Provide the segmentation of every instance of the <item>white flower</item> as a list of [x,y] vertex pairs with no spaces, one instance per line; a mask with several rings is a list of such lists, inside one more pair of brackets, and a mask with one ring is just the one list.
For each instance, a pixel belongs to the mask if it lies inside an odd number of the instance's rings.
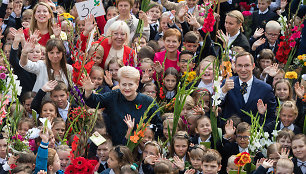
[[[52,127],[50,121],[48,119],[47,123],[47,127],[50,129],[52,129]],[[43,126],[47,118],[39,118],[39,120],[42,122]]]
[[31,128],[33,129],[29,129],[26,136],[30,139],[34,139],[38,137],[39,137],[39,135],[41,131],[40,129],[36,128]]
[[268,132],[264,132],[264,138],[267,139],[269,138],[269,133]]
[[278,135],[278,131],[277,130],[273,130],[272,134],[274,138],[275,137]]
[[255,146],[251,145],[249,145],[248,148],[251,152],[255,152],[256,148]]
[[254,145],[258,150],[261,146],[262,145],[258,142],[260,141],[255,141],[254,144]]
[[265,156],[267,156],[267,149],[263,148],[262,150],[261,148],[261,153]]

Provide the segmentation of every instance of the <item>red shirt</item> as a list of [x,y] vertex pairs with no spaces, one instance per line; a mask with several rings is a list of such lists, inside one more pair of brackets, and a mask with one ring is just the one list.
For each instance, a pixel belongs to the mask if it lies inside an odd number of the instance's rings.
[[[40,35],[41,39],[37,42],[41,45],[44,46],[46,46],[47,41],[50,39],[50,35],[51,34],[47,33],[43,35]],[[28,40],[30,37],[30,33],[29,28],[27,28],[23,30],[25,38],[25,40]]]

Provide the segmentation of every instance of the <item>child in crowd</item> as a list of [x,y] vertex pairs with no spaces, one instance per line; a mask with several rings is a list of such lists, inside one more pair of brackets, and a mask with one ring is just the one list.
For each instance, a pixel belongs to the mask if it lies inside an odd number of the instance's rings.
[[144,150],[142,154],[142,161],[139,168],[139,173],[142,174],[150,173],[154,172],[154,165],[158,160],[158,159],[161,154],[161,149],[157,142],[155,141],[148,141],[144,146]]
[[150,82],[149,83],[145,83],[142,88],[141,90],[141,94],[142,93],[151,97],[154,99],[156,99],[158,90],[156,85],[154,83]]
[[148,10],[146,14],[147,14],[150,26],[150,40],[154,40],[155,37],[158,32],[160,27],[159,24],[159,20],[161,17],[163,9],[162,5],[156,2],[152,1],[151,1],[150,5],[150,9]]
[[53,124],[52,127],[52,131],[55,137],[56,143],[56,145],[60,145],[62,142],[64,138],[65,130],[66,130],[65,127],[65,122],[62,118],[58,117],[52,120]]
[[236,158],[236,155],[232,155],[232,157],[231,155],[229,159],[228,157],[227,167],[226,170],[228,174],[231,172],[229,171],[233,171],[238,170],[238,166],[236,166],[235,162],[234,162]]
[[139,66],[141,73],[141,81],[139,81],[143,84],[153,82],[154,84],[153,76],[155,72],[154,67],[153,69],[154,63],[150,58],[144,58],[139,61]]
[[30,118],[32,117],[32,113],[31,104],[36,94],[35,92],[29,92],[31,91],[24,93],[21,98],[21,102],[27,113],[27,114]]
[[179,76],[178,72],[175,68],[171,67],[165,71],[164,80],[163,94],[164,93],[162,97],[160,96],[161,99],[165,98],[168,101],[175,97],[177,88],[177,84],[179,83]]
[[[255,72],[256,72],[255,76],[259,79],[260,79],[266,82],[269,75],[271,71],[271,66],[275,61],[275,57],[273,51],[269,49],[265,49],[261,50],[258,56],[257,60],[257,64],[259,68],[256,68]],[[277,72],[276,70],[275,72]],[[271,79],[271,76],[270,77]]]
[[113,147],[111,140],[112,139],[106,138],[106,141],[97,147],[97,155],[100,165],[98,171],[98,173],[100,173],[105,170],[108,169],[108,164],[107,162],[109,158],[109,154],[111,150]]
[[108,72],[112,75],[112,83],[113,81],[112,85],[110,84],[108,84],[110,88],[117,86],[119,84],[118,79],[119,81],[117,74],[118,70],[122,67],[124,66],[122,61],[121,60],[117,58],[113,58],[112,61],[111,59],[107,67]]
[[204,88],[208,90],[212,95],[213,93],[213,84],[214,76],[213,67],[213,63],[216,58],[213,56],[208,56],[200,62],[197,72],[198,77],[199,76],[201,75],[201,79],[194,85],[199,88]]
[[194,170],[195,168],[196,172],[197,173],[201,173],[202,171],[202,158],[205,154],[207,151],[205,147],[205,146],[200,145],[196,145],[192,147],[191,148],[190,152],[188,152],[189,154],[190,162]]
[[138,53],[141,48],[145,46],[146,46],[146,45],[148,41],[148,40],[145,35],[139,36],[141,35],[137,33],[137,34],[134,35],[132,39],[132,49],[136,50],[136,53]]
[[108,7],[108,8],[106,12],[106,19],[107,21],[113,18],[114,17],[115,17],[119,14],[118,10],[115,6],[112,6]]
[[95,44],[92,44],[89,50],[89,52],[88,56],[92,58],[92,59],[95,63],[93,64],[96,66],[100,66],[100,63],[101,65],[103,59],[104,51],[103,47],[98,43],[93,43]]
[[197,90],[193,92],[192,96],[195,102],[195,105],[200,107],[203,108],[204,111],[206,115],[207,115],[211,114],[209,113],[211,106],[211,94],[207,89],[203,88],[198,88]]
[[205,173],[218,174],[218,173],[221,169],[221,162],[222,158],[219,152],[213,149],[209,149],[202,157],[202,169],[203,173]]
[[169,160],[161,160],[157,162],[156,161],[154,168],[154,173],[157,174],[165,174],[165,173],[169,174],[173,174],[173,170],[174,172],[172,164]]
[[193,59],[194,52],[193,54],[191,51],[185,50],[186,51],[182,51],[179,56],[179,64],[178,62],[179,66],[181,75],[184,75],[185,72],[187,72],[187,68],[188,68],[188,72],[194,71],[193,70],[195,66],[195,59]]
[[102,94],[106,92],[110,92],[111,90],[108,86],[103,83],[104,79],[110,81],[107,83],[112,83],[111,80],[111,78],[106,78],[108,77],[104,76],[104,70],[99,66],[93,66],[91,70],[89,75],[91,79],[91,80],[95,85],[95,91],[100,94]]
[[304,166],[306,159],[306,136],[303,134],[297,134],[299,135],[295,135],[292,140],[292,150],[294,157],[292,160],[294,164],[294,174],[301,174],[306,172],[306,166]]
[[25,138],[28,131],[28,130],[33,128],[34,126],[34,120],[30,118],[24,117],[26,118],[22,118],[19,120],[18,127],[18,131],[19,135],[20,135]]
[[69,163],[71,162],[70,159],[70,155],[71,147],[70,149],[68,145],[60,145],[56,147],[56,150],[59,157],[60,163],[60,170],[65,171],[66,167],[68,167]]
[[295,135],[293,131],[287,128],[285,128],[283,129],[277,133],[276,140],[277,143],[281,144],[282,148],[289,149],[291,149],[292,141],[292,139],[294,136]]
[[169,153],[170,157],[172,157],[176,156],[180,159],[184,159],[182,160],[185,161],[189,159],[188,154],[187,152],[190,145],[190,138],[187,132],[185,131],[178,131],[174,136],[171,145]]

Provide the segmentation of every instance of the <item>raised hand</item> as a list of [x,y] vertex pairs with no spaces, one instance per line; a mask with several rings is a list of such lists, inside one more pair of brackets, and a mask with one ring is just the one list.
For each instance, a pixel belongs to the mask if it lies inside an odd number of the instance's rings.
[[257,48],[258,47],[263,44],[265,43],[266,39],[265,38],[261,38],[259,39],[253,43],[252,48],[252,49],[254,52]]
[[178,15],[177,15],[180,22],[183,22],[184,21],[184,17],[187,13],[188,10],[188,6],[187,5],[183,5],[180,9]]
[[263,162],[267,159],[264,158],[259,159],[261,160],[258,159],[256,163],[256,170],[257,170],[259,166],[263,164]]
[[158,73],[161,73],[163,68],[159,61],[155,61],[153,66],[154,70]]
[[174,156],[173,158],[174,162],[173,163],[176,167],[177,165],[177,168],[181,171],[183,171],[185,167],[185,165],[184,160],[179,158],[178,156]]
[[49,142],[50,134],[49,136],[49,132],[47,129],[44,133],[43,129],[45,128],[42,128],[40,134],[40,136],[42,140],[42,142],[47,143]]
[[266,169],[273,167],[273,165],[274,161],[269,159],[264,161],[263,160],[262,166]]
[[61,28],[60,24],[58,24],[54,23],[52,27],[51,25],[51,28],[55,36],[55,37],[60,39],[61,29]]
[[273,63],[270,67],[267,72],[268,75],[269,73],[269,76],[273,77],[277,75],[279,71],[279,67],[278,69],[279,64],[275,63]]
[[112,74],[108,71],[106,70],[105,72],[104,79],[107,84],[111,87],[113,86],[112,78]]
[[146,164],[154,165],[157,160],[158,160],[158,156],[152,155],[147,155],[149,156],[145,157],[144,162]]
[[278,154],[281,160],[282,159],[288,159],[289,157],[290,149],[284,148],[282,148],[281,151],[281,153],[278,153]]
[[57,80],[51,80],[47,82],[42,88],[43,91],[46,92],[52,92],[50,91],[54,90],[55,86],[58,84]]
[[197,115],[204,115],[205,113],[202,107],[197,105],[197,107],[196,105],[193,109],[194,113],[192,114]]
[[43,170],[41,170],[36,174],[47,174],[47,172]]
[[194,28],[199,28],[200,26],[200,25],[197,21],[196,17],[193,15],[189,13],[187,13],[187,16],[188,22],[190,25],[196,27]]
[[234,88],[234,83],[233,79],[230,79],[228,75],[227,77],[224,85],[222,88],[222,92],[226,94],[228,91]]
[[228,33],[224,34],[222,30],[218,30],[217,33],[217,38],[221,40],[223,43],[223,47],[226,48],[228,44],[229,40],[229,36],[230,37]]
[[27,42],[26,41],[22,50],[22,54],[27,55],[31,50],[35,48],[35,40],[36,42],[35,38],[30,38]]
[[35,39],[37,41],[39,41],[41,39],[40,34],[41,34],[39,30],[35,30],[34,33],[29,37]]
[[228,138],[229,138],[235,134],[235,130],[237,129],[233,126],[233,120],[229,119],[231,120],[227,120],[225,127],[225,137]]
[[294,86],[294,89],[297,96],[298,97],[301,99],[303,99],[305,92],[304,86],[299,84],[299,82],[296,82]]
[[265,114],[265,113],[267,109],[267,104],[264,104],[262,100],[263,99],[259,99],[257,103],[257,105],[258,113],[263,114],[261,115]]
[[195,169],[188,169],[190,170],[186,170],[184,174],[195,174],[196,170],[195,172]]
[[256,40],[258,38],[261,37],[264,33],[264,29],[262,28],[257,28],[254,33],[253,36]]
[[148,18],[146,14],[146,13],[141,10],[139,12],[139,19],[142,20],[143,20],[144,27],[146,27],[150,24],[148,22]]
[[133,118],[132,120],[131,115],[127,114],[123,120],[126,124],[129,130],[130,128],[131,130],[134,128],[135,122],[135,118]]
[[95,25],[95,19],[93,15],[92,14],[88,16],[84,19],[85,23],[85,27],[84,27],[85,29],[83,34],[86,36],[88,36],[89,33],[94,29]]
[[88,74],[86,76],[84,75],[82,76],[80,82],[82,83],[82,87],[85,91],[85,98],[88,98],[92,92],[93,89],[94,91],[95,85],[91,80]]

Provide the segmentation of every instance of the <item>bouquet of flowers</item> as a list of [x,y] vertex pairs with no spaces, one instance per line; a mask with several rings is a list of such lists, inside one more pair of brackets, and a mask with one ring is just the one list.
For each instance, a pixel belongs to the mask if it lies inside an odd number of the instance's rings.
[[251,158],[249,153],[245,152],[237,154],[235,159],[234,162],[237,167],[238,167],[238,171],[237,172],[235,171],[230,171],[230,173],[236,173],[245,174],[246,172],[241,169],[244,167],[246,166],[244,165],[251,163]]
[[73,174],[77,173],[88,174],[92,174],[96,171],[97,171],[99,164],[98,166],[98,161],[94,160],[89,160],[82,157],[76,157],[78,158],[72,159],[72,163],[66,168],[65,173],[66,174]]

